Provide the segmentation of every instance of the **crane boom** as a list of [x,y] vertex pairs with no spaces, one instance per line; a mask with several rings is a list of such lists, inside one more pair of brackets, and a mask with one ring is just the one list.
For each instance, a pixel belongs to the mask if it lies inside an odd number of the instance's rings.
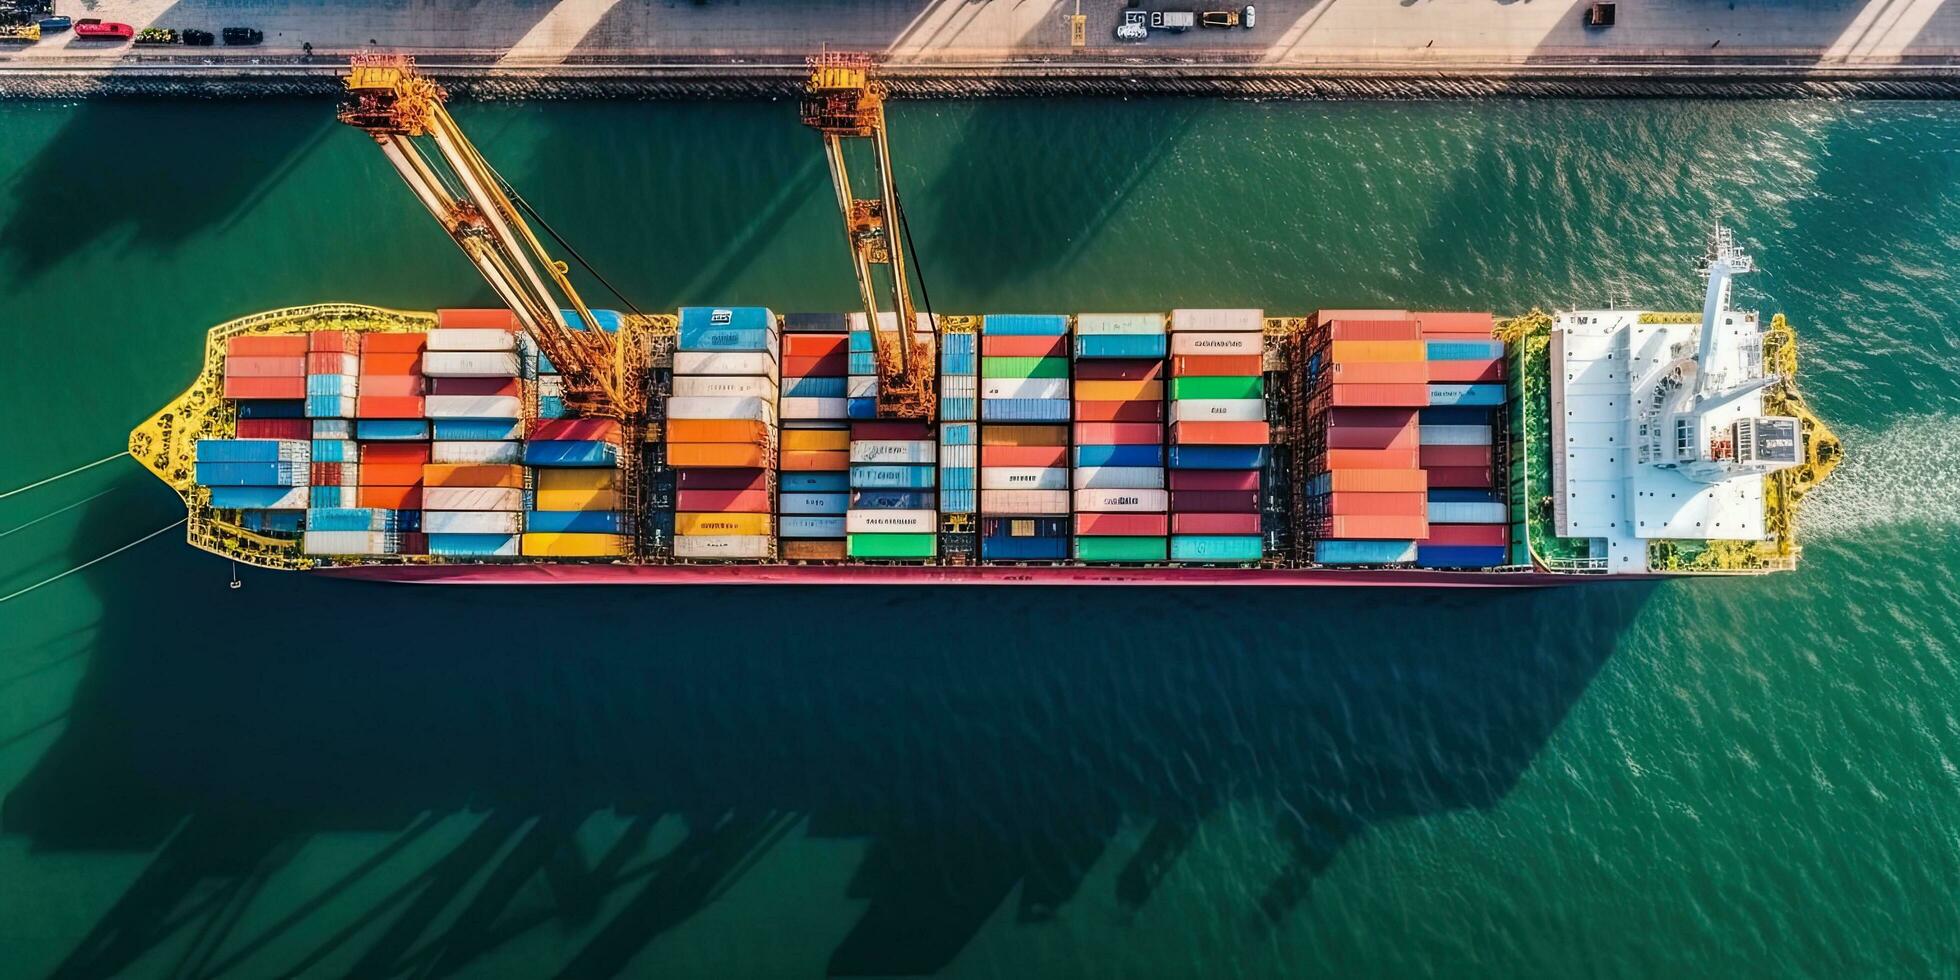
[[[931,347],[916,340],[916,315],[906,265],[907,241],[892,171],[884,107],[885,90],[872,76],[872,58],[857,54],[827,53],[810,59],[810,72],[801,106],[801,121],[821,134],[834,189],[843,218],[863,308],[873,337],[873,351],[879,379],[878,414],[883,418],[925,420],[933,418],[936,405],[936,367]],[[845,140],[869,140],[873,148],[876,197],[857,198],[846,159]],[[886,269],[895,329],[885,330],[879,314],[880,288],[873,271],[882,266]]]
[[[503,182],[445,109],[446,91],[416,70],[411,58],[395,55],[355,56],[337,117],[371,136],[419,200],[439,222],[564,377],[566,403],[582,412],[632,420],[644,413],[645,398],[618,340],[604,331],[567,276],[568,267],[551,256],[518,209]],[[561,319],[560,307],[569,305],[586,329],[575,330]],[[417,140],[426,140],[436,150],[433,158]]]

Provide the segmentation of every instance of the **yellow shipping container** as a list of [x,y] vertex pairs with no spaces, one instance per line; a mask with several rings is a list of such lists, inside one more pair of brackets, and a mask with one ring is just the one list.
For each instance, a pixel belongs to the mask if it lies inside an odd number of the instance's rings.
[[535,496],[535,509],[545,511],[601,511],[618,509],[618,499],[615,491],[610,489],[597,489],[585,490],[575,489],[553,490],[539,489]]
[[1068,445],[1068,427],[1064,425],[1005,425],[983,424],[981,428],[981,443],[986,446],[1029,446],[1052,447]]
[[1420,340],[1410,341],[1334,341],[1331,345],[1331,360],[1336,363],[1366,363],[1424,361],[1427,357],[1425,342]]
[[782,448],[785,452],[798,451],[848,451],[850,446],[850,433],[848,429],[786,429],[781,432]]
[[717,535],[768,535],[774,533],[772,515],[759,513],[716,513],[683,512],[675,514],[675,534]]
[[522,535],[521,554],[528,557],[603,557],[622,556],[627,553],[627,541],[622,535],[586,533],[529,532]]
[[540,491],[582,491],[615,489],[617,483],[617,471],[611,467],[594,468],[537,467],[536,472],[536,488]]
[[1075,383],[1074,399],[1079,402],[1092,401],[1157,401],[1163,398],[1164,391],[1163,382],[1159,380],[1128,381],[1124,380],[1080,380]]

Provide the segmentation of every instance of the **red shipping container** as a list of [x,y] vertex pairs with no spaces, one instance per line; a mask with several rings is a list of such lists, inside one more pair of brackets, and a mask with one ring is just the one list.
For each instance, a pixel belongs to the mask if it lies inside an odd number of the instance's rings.
[[767,489],[722,490],[718,489],[688,489],[677,492],[676,510],[680,512],[699,513],[770,513],[773,506]]
[[1330,339],[1339,341],[1344,340],[1390,341],[1397,340],[1422,340],[1422,329],[1416,321],[1405,319],[1342,319],[1329,322]]
[[1260,487],[1261,472],[1257,470],[1202,470],[1170,469],[1169,474],[1169,489],[1173,491],[1257,491]]
[[426,333],[367,333],[362,335],[361,352],[365,354],[420,354],[426,347]]
[[1381,540],[1418,540],[1427,536],[1427,521],[1425,516],[1335,516],[1328,519],[1328,527],[1324,537]]
[[985,336],[981,338],[981,352],[983,356],[1045,357],[1064,357],[1068,355],[1068,338],[1063,335],[1050,336]]
[[1157,359],[1086,359],[1076,361],[1074,367],[1075,380],[1112,380],[1141,381],[1158,380],[1163,377],[1164,361]]
[[1082,513],[1075,516],[1075,532],[1078,536],[1089,535],[1124,536],[1162,536],[1168,534],[1169,522],[1167,515],[1151,513]]
[[1425,468],[1454,467],[1491,467],[1493,459],[1492,447],[1485,445],[1431,445],[1420,447],[1419,453],[1420,465]]
[[372,508],[397,509],[420,509],[422,501],[422,492],[420,486],[406,485],[397,486],[391,485],[362,485],[357,490],[357,506]]
[[1253,422],[1178,422],[1171,426],[1170,440],[1173,444],[1186,445],[1221,445],[1258,446],[1270,444],[1270,426],[1266,421]]
[[1422,540],[1423,544],[1442,546],[1479,546],[1483,547],[1504,546],[1510,544],[1510,526],[1505,524],[1430,524],[1428,538]]
[[1208,376],[1248,377],[1261,375],[1263,371],[1263,358],[1258,355],[1180,355],[1172,358],[1172,374],[1177,377]]
[[1428,486],[1424,472],[1415,468],[1385,469],[1346,468],[1329,471],[1328,492],[1397,493],[1424,493]]
[[357,335],[344,331],[319,331],[308,334],[308,353],[357,353],[359,349]]
[[1486,312],[1423,312],[1415,315],[1426,335],[1460,335],[1487,338],[1492,335],[1494,328],[1493,314]]
[[1426,384],[1356,384],[1336,383],[1331,388],[1332,406],[1365,406],[1426,407],[1429,403],[1428,388]]
[[677,487],[681,490],[727,490],[731,491],[768,490],[768,471],[756,469],[682,469],[677,472]]
[[295,419],[237,419],[236,438],[245,439],[269,439],[310,440],[312,436],[312,423],[310,419],[299,418]]
[[1069,466],[1067,447],[1019,446],[982,446],[980,450],[980,465],[988,467],[1058,467]]
[[[403,532],[400,537],[400,554],[426,554],[428,550],[428,535],[423,532]],[[419,499],[416,505],[419,506]]]
[[595,441],[618,442],[621,437],[621,429],[618,420],[602,418],[566,418],[562,419],[533,419],[528,426],[527,439],[539,441]]
[[1075,403],[1074,416],[1078,421],[1093,422],[1163,422],[1164,404],[1158,400],[1138,401],[1079,401]]
[[1315,311],[1312,322],[1316,325],[1324,325],[1336,320],[1353,320],[1386,321],[1411,319],[1411,315],[1405,310],[1373,309],[1324,309]]
[[361,458],[366,461],[389,463],[413,463],[419,465],[430,462],[432,453],[430,443],[418,441],[363,441],[360,445]]
[[1152,423],[1112,422],[1081,422],[1074,425],[1074,443],[1082,445],[1155,445],[1163,443],[1164,426]]
[[336,463],[338,462],[327,463],[316,462],[310,464],[310,484],[316,486],[338,486],[344,484],[345,468],[352,464]]
[[1322,498],[1320,510],[1324,513],[1345,516],[1422,516],[1427,514],[1427,492],[1334,492]]
[[285,377],[244,377],[227,375],[224,382],[224,397],[232,399],[303,399],[306,394],[306,381],[304,375]]
[[482,328],[516,330],[519,325],[515,314],[507,308],[489,309],[438,309],[436,313],[438,328]]
[[[833,355],[802,355],[786,356],[783,362],[781,374],[785,378],[822,377],[848,377],[848,356],[842,353]],[[808,335],[788,335],[794,337]]]
[[393,462],[381,463],[365,460],[360,465],[358,476],[363,487],[406,486],[422,486],[423,464]]
[[1428,380],[1439,383],[1493,383],[1502,381],[1505,377],[1503,359],[1451,361],[1428,361]]
[[843,360],[848,354],[848,335],[841,333],[793,333],[782,336],[782,350],[785,357],[785,368],[790,360],[800,357],[820,358],[831,355]]
[[1257,514],[1260,510],[1259,493],[1255,491],[1172,491],[1169,496],[1171,509],[1175,512],[1243,513]]
[[1333,365],[1331,375],[1333,384],[1383,384],[1387,385],[1426,384],[1432,379],[1431,365],[1439,362],[1417,361],[1395,362],[1359,362],[1337,363]]
[[1418,411],[1406,408],[1384,408],[1347,407],[1328,410],[1327,415],[1329,428],[1350,426],[1371,427],[1397,427],[1420,423],[1420,415]]
[[361,359],[360,372],[362,376],[421,376],[421,353],[382,352],[364,352]]
[[307,372],[306,355],[294,356],[243,356],[226,358],[225,377],[257,378],[292,377],[304,376]]
[[1331,449],[1415,449],[1419,446],[1420,434],[1419,425],[1411,424],[1397,427],[1378,427],[1348,426],[1330,427],[1326,434],[1326,445]]
[[1194,513],[1171,514],[1171,534],[1249,535],[1262,533],[1262,516],[1257,513]]
[[427,380],[428,394],[470,396],[503,396],[516,397],[521,395],[521,384],[517,378],[433,378]]
[[936,438],[933,427],[929,424],[909,422],[853,422],[850,427],[852,440],[857,441],[928,441]]
[[418,419],[424,417],[424,402],[421,396],[376,396],[363,393],[356,398],[356,418],[371,418]]
[[1430,488],[1489,488],[1493,486],[1493,473],[1489,467],[1432,467],[1425,470]]
[[299,357],[304,355],[308,348],[308,338],[304,335],[245,335],[229,338],[226,343],[227,358],[238,357]]
[[1333,448],[1324,452],[1309,471],[1353,469],[1393,469],[1416,470],[1419,462],[1418,449],[1412,447],[1404,449],[1347,449]]
[[356,393],[363,397],[371,396],[385,398],[394,398],[424,395],[426,387],[426,379],[419,375],[394,375],[365,375],[360,377],[357,383]]

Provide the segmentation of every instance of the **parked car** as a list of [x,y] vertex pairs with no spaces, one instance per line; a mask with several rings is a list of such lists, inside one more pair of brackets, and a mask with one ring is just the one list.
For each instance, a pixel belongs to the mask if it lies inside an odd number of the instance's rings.
[[1246,29],[1252,29],[1255,25],[1255,17],[1256,13],[1255,6],[1248,4],[1243,8],[1242,15],[1242,26]]
[[173,29],[154,27],[147,27],[138,32],[135,37],[135,43],[141,45],[153,45],[176,44],[179,40],[179,33]]
[[1190,29],[1196,22],[1196,14],[1190,11],[1150,11],[1149,28],[1179,32]]
[[227,27],[222,29],[222,37],[225,45],[255,45],[261,43],[263,39],[263,32],[257,29],[242,27]]
[[1147,39],[1146,13],[1141,10],[1124,10],[1123,20],[1115,29],[1116,40],[1130,42],[1139,42]]
[[197,29],[188,29],[182,32],[183,43],[190,46],[209,46],[214,45],[215,37],[211,32]]
[[49,33],[55,33],[72,28],[72,19],[67,16],[49,16],[39,20],[38,25],[44,34]]
[[29,24],[24,25],[12,24],[0,25],[0,42],[7,42],[27,44],[38,42],[41,38],[41,30],[38,24]]
[[1207,11],[1203,12],[1200,22],[1203,27],[1210,28],[1230,28],[1237,27],[1240,22],[1240,14],[1236,11]]
[[98,18],[84,18],[75,22],[73,29],[78,40],[128,40],[134,38],[135,30],[131,25],[117,22],[105,22]]

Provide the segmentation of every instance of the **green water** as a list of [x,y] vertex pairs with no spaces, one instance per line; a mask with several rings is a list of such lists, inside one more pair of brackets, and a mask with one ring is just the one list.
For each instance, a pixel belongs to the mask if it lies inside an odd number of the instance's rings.
[[[1218,305],[1527,308],[1620,302],[1693,309],[1699,241],[1720,212],[1759,258],[1737,299],[1799,325],[1812,404],[1844,434],[1853,459],[1807,514],[1804,569],[1781,577],[1474,596],[1390,592],[434,590],[243,574],[166,536],[0,606],[0,957],[5,976],[655,976],[1242,977],[1915,976],[1950,974],[1960,956],[1960,685],[1956,685],[1960,315],[1960,107],[1914,104],[1610,103],[1343,105],[1005,101],[899,107],[895,150],[934,305],[947,311],[1064,311]],[[372,149],[316,103],[0,105],[0,491],[116,451],[131,426],[189,381],[210,324],[277,306],[342,299],[415,309],[486,303],[489,295]],[[461,108],[487,154],[642,309],[706,302],[840,310],[852,297],[818,152],[788,105],[549,105]],[[182,515],[163,488],[122,462],[0,503],[0,596],[107,552]]]

